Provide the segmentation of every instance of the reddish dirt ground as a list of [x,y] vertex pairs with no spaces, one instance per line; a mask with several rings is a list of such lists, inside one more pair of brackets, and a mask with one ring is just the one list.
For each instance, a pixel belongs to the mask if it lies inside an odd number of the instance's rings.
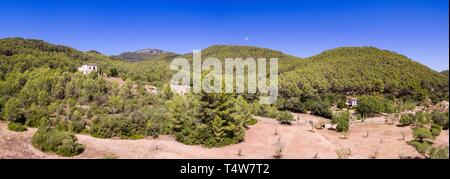
[[[305,114],[294,114],[300,117],[300,123],[295,122],[291,125],[281,125],[273,119],[258,117],[259,122],[248,129],[246,133],[245,141],[241,143],[224,147],[210,149],[199,146],[185,145],[176,141],[171,136],[161,136],[156,139],[149,138],[138,140],[100,139],[85,135],[77,135],[79,142],[85,146],[85,151],[81,154],[72,158],[144,158],[157,159],[162,158],[166,159],[179,158],[204,158],[208,159],[221,158],[242,159],[249,158],[253,159],[272,158],[278,147],[283,145],[282,158],[288,159],[337,158],[336,150],[346,148],[351,150],[350,158],[369,158],[376,153],[378,158],[421,157],[414,148],[406,144],[407,140],[411,140],[411,129],[407,127],[398,127],[394,125],[380,124],[353,124],[348,135],[347,139],[343,139],[343,135],[331,130],[324,129],[311,132],[311,128],[306,121],[324,120],[321,118]],[[0,158],[64,158],[54,154],[41,152],[31,145],[31,138],[36,129],[29,128],[26,132],[19,133],[6,130],[6,122],[0,121]],[[434,140],[435,145],[449,145],[449,130],[442,132],[440,136]],[[406,141],[402,139],[402,132],[406,134]]]

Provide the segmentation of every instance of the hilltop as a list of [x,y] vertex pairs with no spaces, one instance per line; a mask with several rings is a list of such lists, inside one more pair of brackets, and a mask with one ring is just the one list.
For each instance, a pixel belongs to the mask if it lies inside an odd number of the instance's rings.
[[296,96],[303,95],[311,91],[305,92],[305,88],[313,87],[313,92],[330,92],[360,94],[381,93],[387,93],[399,96],[412,95],[418,94],[422,90],[426,90],[430,92],[448,92],[448,82],[445,76],[419,63],[414,61],[403,55],[387,50],[383,50],[373,47],[343,47],[325,51],[312,57],[307,58],[301,63],[297,64],[294,70],[282,74],[280,78],[282,90],[288,90],[289,95]]
[[116,56],[111,56],[114,58],[116,58],[124,60],[130,62],[136,62],[148,60],[153,60],[161,58],[177,56],[177,54],[171,52],[167,52],[162,50],[156,49],[143,49],[133,52],[125,52],[120,54]]

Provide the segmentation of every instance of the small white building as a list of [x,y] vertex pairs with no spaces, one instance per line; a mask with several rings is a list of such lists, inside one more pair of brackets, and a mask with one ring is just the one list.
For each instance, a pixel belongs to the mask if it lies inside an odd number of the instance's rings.
[[97,72],[98,68],[96,64],[86,64],[78,68],[78,71],[82,72],[85,76],[86,75],[94,71]]
[[352,98],[347,98],[346,105],[352,107],[357,106],[358,102],[357,98],[356,98],[350,97]]

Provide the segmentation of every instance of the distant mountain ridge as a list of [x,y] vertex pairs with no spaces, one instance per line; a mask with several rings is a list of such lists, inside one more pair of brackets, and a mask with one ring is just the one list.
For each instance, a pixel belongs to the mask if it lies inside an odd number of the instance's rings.
[[148,48],[149,49],[144,49],[132,52],[125,52],[120,54],[116,56],[112,56],[113,58],[117,58],[130,62],[137,62],[141,61],[158,59],[162,57],[172,56],[176,55],[176,54],[172,52],[168,52],[163,50],[158,49],[154,49]]
[[158,55],[163,53],[167,53],[165,51],[158,49],[141,49],[143,50],[139,50],[134,53],[140,53],[154,55]]

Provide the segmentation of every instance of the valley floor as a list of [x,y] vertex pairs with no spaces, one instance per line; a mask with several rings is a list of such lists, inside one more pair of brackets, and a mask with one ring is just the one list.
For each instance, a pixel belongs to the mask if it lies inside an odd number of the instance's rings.
[[[99,139],[87,135],[77,134],[78,139],[85,147],[85,151],[81,154],[72,158],[142,158],[159,159],[186,158],[190,159],[204,158],[208,159],[221,158],[241,159],[249,158],[256,159],[263,158],[268,159],[272,158],[278,146],[283,145],[282,158],[297,159],[324,158],[337,158],[336,150],[348,147],[351,151],[351,158],[369,158],[377,153],[377,158],[422,157],[419,153],[405,142],[412,139],[410,127],[398,127],[394,125],[378,124],[352,124],[348,138],[343,140],[342,134],[329,130],[316,130],[311,133],[307,120],[322,120],[317,117],[305,114],[294,114],[300,117],[300,123],[295,122],[289,126],[279,124],[273,119],[258,117],[259,122],[248,129],[246,133],[245,141],[241,143],[224,147],[207,149],[201,146],[195,146],[185,145],[176,141],[171,136],[161,136],[155,139],[150,137],[145,139],[137,140],[105,139]],[[0,121],[0,158],[66,158],[49,153],[42,152],[31,145],[31,138],[36,129],[30,128],[25,132],[20,133],[7,130],[7,122]],[[449,145],[449,130],[442,132],[433,145]],[[402,140],[402,132],[406,134],[406,140]],[[241,151],[241,155],[237,154]]]

